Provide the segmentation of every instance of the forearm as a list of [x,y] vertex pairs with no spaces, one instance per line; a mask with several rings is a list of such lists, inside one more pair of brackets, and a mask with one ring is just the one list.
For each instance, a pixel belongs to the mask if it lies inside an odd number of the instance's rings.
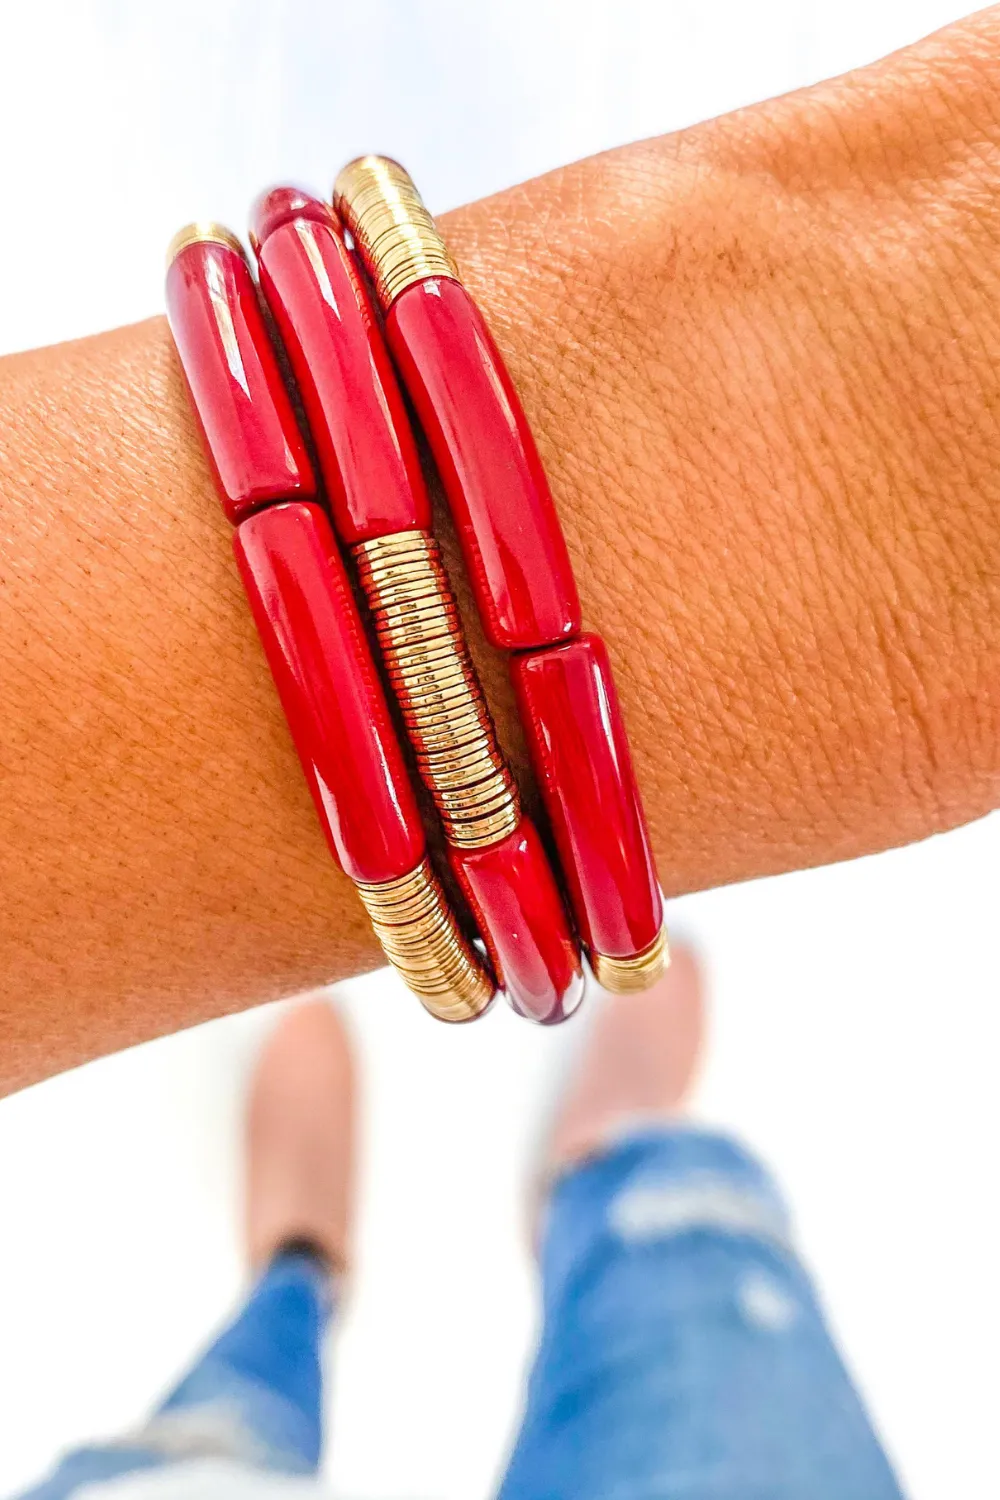
[[[540,441],[580,578],[587,622],[609,638],[667,893],[853,855],[921,836],[980,814],[997,803],[1000,735],[1000,489],[994,471],[1000,386],[999,23],[991,15],[855,77],[671,137],[593,159],[449,217],[445,231],[504,348]],[[2,772],[0,811],[0,1072],[10,1085],[176,1026],[370,967],[378,957],[350,885],[331,867],[238,586],[229,545],[162,320],[0,363]],[[501,663],[481,659],[502,732],[517,756],[517,735]]]

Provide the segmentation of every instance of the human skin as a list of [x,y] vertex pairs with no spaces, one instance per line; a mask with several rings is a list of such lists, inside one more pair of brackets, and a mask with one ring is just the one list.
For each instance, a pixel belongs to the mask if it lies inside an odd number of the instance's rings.
[[[609,640],[666,895],[863,854],[922,837],[984,814],[1000,800],[1000,11],[987,11],[867,70],[681,133],[593,158],[447,216],[442,227],[507,356],[548,469],[581,586],[586,623]],[[375,966],[379,956],[352,888],[330,863],[249,618],[166,326],[160,318],[98,337],[0,360],[0,771],[0,1082],[9,1089],[134,1041]],[[503,665],[478,651],[503,736],[524,769]]]

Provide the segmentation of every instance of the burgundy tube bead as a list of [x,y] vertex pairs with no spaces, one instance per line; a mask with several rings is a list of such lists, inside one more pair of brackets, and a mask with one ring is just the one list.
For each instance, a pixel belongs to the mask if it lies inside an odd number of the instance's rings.
[[499,984],[515,1011],[546,1025],[562,1021],[574,1012],[582,998],[584,982],[579,954],[550,864],[534,826],[523,816],[517,828],[499,843],[484,849],[451,849],[451,865],[484,937]]
[[231,245],[198,239],[182,248],[170,263],[165,281],[168,321],[190,391],[226,515],[235,525],[262,505],[280,499],[312,498],[317,492],[311,465],[264,321],[253,279],[242,255]]
[[404,383],[426,434],[449,501],[487,637],[494,646],[511,650],[549,645],[574,636],[581,628],[580,607],[565,540],[530,428],[501,356],[478,308],[460,283],[443,278],[421,281],[405,289],[392,304],[385,319],[386,335]]
[[390,357],[365,291],[331,209],[290,189],[275,189],[258,202],[254,212],[253,235],[256,242],[262,291],[275,319],[301,393],[338,534],[349,544],[410,529],[431,529],[431,511],[413,436]]
[[569,643],[513,660],[511,672],[529,748],[557,843],[580,929],[589,950],[614,958],[626,958],[642,952],[655,940],[662,924],[662,902],[637,785],[606,649],[600,637],[589,633]]
[[334,217],[331,207],[311,194],[291,185],[283,185],[268,190],[259,196],[252,207],[249,236],[252,247],[256,254],[265,239],[281,225],[295,219],[311,219],[321,223],[331,223]]
[[234,536],[234,548],[246,591],[284,711],[331,847],[345,872],[357,881],[384,882],[411,872],[425,854],[425,839],[409,779],[330,524],[317,505],[295,503],[272,506],[241,522]]

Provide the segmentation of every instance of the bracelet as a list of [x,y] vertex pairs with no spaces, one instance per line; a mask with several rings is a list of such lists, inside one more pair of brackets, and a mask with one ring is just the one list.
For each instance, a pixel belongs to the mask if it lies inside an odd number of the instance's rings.
[[457,606],[431,528],[430,506],[398,383],[366,293],[330,207],[295,190],[278,188],[258,199],[251,216],[251,239],[258,261],[261,291],[276,324],[303,402],[336,532],[345,548],[351,548],[389,682],[394,689],[419,773],[438,810],[453,871],[475,917],[499,983],[517,1011],[545,1023],[565,1019],[582,998],[583,971],[559,890],[540,839],[521,806],[462,633]]
[[336,860],[354,882],[389,960],[431,1012],[445,1020],[469,1020],[486,1009],[494,993],[492,981],[458,924],[426,855],[424,833],[387,705],[329,523],[317,502],[312,469],[265,325],[251,273],[238,240],[218,225],[193,225],[177,234],[168,251],[166,298],[170,324],[226,514],[236,527],[233,542],[251,609],[324,832]]
[[[464,638],[455,597],[431,528],[431,509],[396,372],[401,375],[442,479],[488,640],[511,651],[514,687],[580,935],[598,980],[619,993],[647,987],[667,963],[661,899],[606,652],[598,636],[581,634],[580,608],[565,543],[531,433],[498,351],[414,187],[399,164],[370,156],[351,164],[336,181],[335,208],[289,187],[269,191],[254,206],[250,233],[263,297],[303,406],[321,493],[242,245],[220,225],[191,225],[175,236],[168,253],[167,312],[225,512],[234,525],[237,561],[269,666],[331,850],[359,892],[389,961],[434,1015],[455,1022],[482,1014],[499,986],[519,1013],[546,1024],[567,1018],[583,995],[580,954],[543,842],[521,805]],[[438,812],[452,872],[477,926],[487,963],[452,908],[431,863],[407,768],[339,547],[348,554],[417,770]],[[374,314],[358,259],[375,291],[384,322]]]
[[389,346],[429,444],[451,509],[486,635],[492,645],[515,652],[512,674],[534,767],[570,891],[576,920],[598,982],[615,992],[646,989],[662,973],[667,957],[661,894],[606,649],[598,636],[581,634],[580,606],[565,541],[530,428],[497,346],[407,172],[394,160],[368,155],[349,164],[335,181],[334,206],[352,235],[380,303]]

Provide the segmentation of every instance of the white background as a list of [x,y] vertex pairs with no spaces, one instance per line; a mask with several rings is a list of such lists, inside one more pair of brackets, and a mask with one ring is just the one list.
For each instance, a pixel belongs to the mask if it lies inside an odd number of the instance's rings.
[[[326,190],[338,165],[360,150],[388,150],[410,163],[433,209],[443,209],[591,151],[673,128],[866,62],[962,14],[949,0],[713,0],[529,0],[481,5],[455,0],[382,0],[365,5],[284,0],[66,0],[0,1],[0,131],[4,211],[0,241],[0,350],[83,334],[159,310],[163,245],[179,223],[201,215],[241,222],[257,189],[283,176]],[[970,1500],[998,1494],[997,1092],[999,823],[996,818],[906,852],[677,902],[673,923],[703,942],[713,975],[712,1041],[699,1112],[733,1125],[769,1157],[783,1179],[843,1344],[912,1496]],[[361,1269],[336,1353],[330,1474],[339,1494],[472,1500],[490,1491],[514,1422],[535,1309],[522,1206],[533,1144],[579,1028],[546,1035],[501,1012],[458,1034],[432,1025],[381,975],[345,988],[364,1059],[366,1140]],[[114,1057],[0,1103],[0,1495],[32,1480],[60,1447],[133,1423],[237,1297],[242,1274],[238,1236],[240,1099],[246,1068],[268,1015],[260,1011]]]

